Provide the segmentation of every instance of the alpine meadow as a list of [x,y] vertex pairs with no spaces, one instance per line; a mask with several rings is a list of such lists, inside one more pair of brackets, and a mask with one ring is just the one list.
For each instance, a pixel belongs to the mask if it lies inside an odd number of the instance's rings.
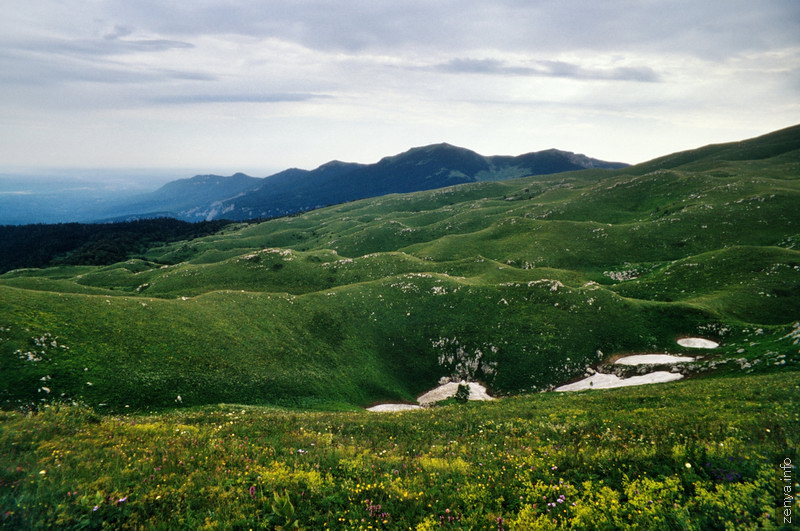
[[[796,523],[797,470],[779,468],[800,458],[800,125],[748,140],[703,147],[616,169],[592,169],[468,183],[422,191],[361,199],[264,221],[222,223],[190,240],[148,242],[112,265],[80,265],[63,259],[48,267],[15,269],[0,275],[0,521],[8,529],[760,529],[776,529]],[[416,405],[421,394],[447,382],[481,383],[495,399],[479,402],[451,398],[416,411],[376,412],[364,410],[378,404]],[[671,382],[601,390],[599,375],[618,382],[664,373]],[[639,354],[675,355],[690,361],[624,365],[618,358]],[[556,392],[557,387],[595,377],[585,392]]]

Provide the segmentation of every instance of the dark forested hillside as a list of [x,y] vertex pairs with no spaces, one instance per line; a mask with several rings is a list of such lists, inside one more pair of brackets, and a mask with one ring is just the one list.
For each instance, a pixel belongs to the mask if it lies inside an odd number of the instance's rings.
[[224,220],[191,223],[168,218],[158,218],[116,223],[96,224],[67,223],[61,224],[40,224],[17,226],[0,226],[0,273],[19,268],[36,268],[62,264],[81,265],[105,265],[114,263],[144,252],[155,244],[195,238],[215,233],[232,222]]

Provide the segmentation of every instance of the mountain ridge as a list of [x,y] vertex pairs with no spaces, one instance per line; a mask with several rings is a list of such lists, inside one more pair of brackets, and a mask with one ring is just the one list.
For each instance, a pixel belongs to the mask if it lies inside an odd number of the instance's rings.
[[[618,169],[628,166],[623,163],[609,162],[566,151],[551,149],[514,156],[501,155],[485,156],[465,148],[443,142],[414,147],[397,154],[383,157],[375,163],[365,164],[332,160],[312,170],[290,168],[261,179],[238,173],[231,176],[202,175],[170,182],[148,196],[158,212],[171,211],[176,218],[188,221],[210,220],[223,218],[237,220],[278,217],[334,204],[392,193],[404,193],[426,190],[471,182],[503,180],[531,175],[541,175],[590,168]],[[135,204],[116,208],[130,211],[128,215],[148,217],[148,204],[143,200]],[[188,204],[188,198],[197,198],[194,204]],[[205,196],[197,193],[200,187]],[[167,208],[170,201],[174,208]]]
[[[106,212],[107,216],[99,216],[98,221],[104,218],[119,219],[137,219],[157,217],[163,217],[166,213],[173,214],[177,211],[191,212],[198,204],[211,205],[223,198],[232,198],[242,194],[258,185],[261,179],[238,172],[230,176],[222,176],[211,174],[204,174],[184,179],[180,179],[168,182],[153,192],[138,195],[132,198],[117,203]],[[192,221],[201,221],[200,218]]]

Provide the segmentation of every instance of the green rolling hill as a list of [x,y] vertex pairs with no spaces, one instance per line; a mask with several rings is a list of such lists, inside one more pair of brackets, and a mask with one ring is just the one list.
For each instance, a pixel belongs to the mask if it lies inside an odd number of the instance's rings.
[[60,397],[111,410],[144,409],[229,402],[328,408],[362,406],[381,401],[407,401],[457,372],[458,362],[475,367],[468,372],[498,396],[538,391],[572,380],[611,355],[638,352],[689,353],[675,343],[677,337],[698,335],[722,342],[719,350],[702,353],[718,363],[717,372],[740,370],[730,359],[762,360],[746,370],[777,371],[796,366],[800,358],[791,330],[800,317],[800,157],[800,126],[754,139],[676,154],[620,170],[591,170],[460,185],[442,189],[361,200],[253,225],[229,226],[219,234],[152,247],[134,259],[108,266],[67,266],[9,271],[0,277],[0,402],[6,407],[21,407]]
[[[363,200],[256,224],[232,224],[215,233],[189,240],[152,243],[156,236],[131,240],[128,260],[108,265],[69,265],[70,257],[90,255],[93,248],[79,247],[54,267],[15,269],[0,276],[0,527],[11,529],[609,529],[784,529],[796,520],[796,469],[785,463],[798,463],[800,379],[800,126],[755,139],[680,153],[614,172],[593,170],[490,182]],[[639,373],[639,367],[611,367],[614,357],[632,353],[667,353],[702,356],[681,369],[689,378],[673,383],[577,393],[538,393],[584,376],[590,366],[624,376]],[[445,378],[477,379],[502,401],[444,405],[406,413],[371,413],[360,408],[380,401],[410,402]],[[681,347],[675,340],[694,335],[721,343],[714,351]]]

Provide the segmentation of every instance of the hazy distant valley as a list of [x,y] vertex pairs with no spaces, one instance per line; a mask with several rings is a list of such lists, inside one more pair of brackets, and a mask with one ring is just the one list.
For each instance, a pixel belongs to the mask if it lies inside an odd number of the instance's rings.
[[104,180],[97,172],[77,180],[63,177],[25,176],[0,176],[0,224],[75,222],[107,222],[162,217],[171,217],[191,222],[219,219],[241,220],[278,217],[343,202],[393,193],[412,192],[471,182],[500,180],[588,168],[621,168],[626,164],[602,161],[564,151],[550,150],[517,156],[483,156],[469,150],[444,143],[416,148],[381,160],[373,165],[332,161],[312,170],[288,169],[265,178],[258,178],[239,173],[230,176],[204,175],[170,181],[154,191],[147,191],[147,183],[155,181],[155,175],[125,177],[120,172]]

